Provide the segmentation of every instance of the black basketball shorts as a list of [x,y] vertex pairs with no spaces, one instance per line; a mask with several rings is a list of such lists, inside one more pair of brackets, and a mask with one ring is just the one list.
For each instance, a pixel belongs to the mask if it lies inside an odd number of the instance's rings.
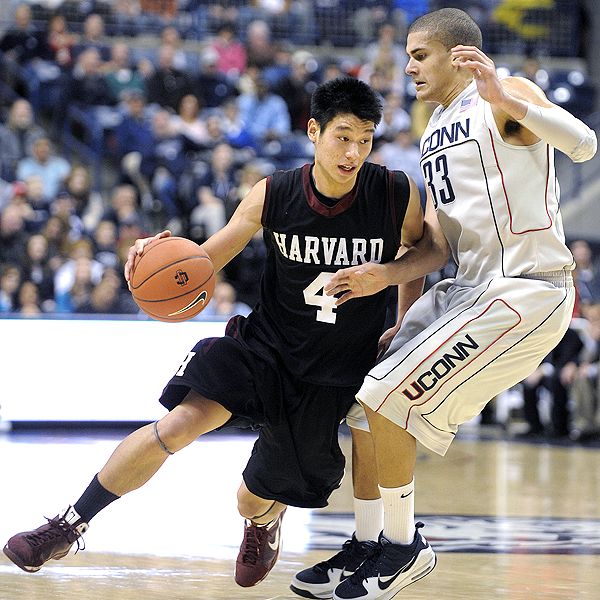
[[[218,402],[233,414],[230,424],[235,425],[241,421],[258,427],[259,435],[242,476],[249,490],[260,497],[299,507],[314,508],[326,506],[329,495],[340,485],[344,472],[345,460],[338,443],[338,428],[354,400],[358,386],[348,387],[325,386],[299,381],[287,370],[278,356],[263,345],[258,352],[242,339],[226,336],[219,338],[208,338],[197,343],[163,391],[160,401],[170,411],[182,401],[190,388],[207,398]],[[253,339],[253,347],[260,343]]]

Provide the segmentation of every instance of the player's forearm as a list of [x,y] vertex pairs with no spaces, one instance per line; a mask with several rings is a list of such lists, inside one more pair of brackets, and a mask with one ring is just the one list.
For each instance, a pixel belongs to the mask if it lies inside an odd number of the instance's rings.
[[413,282],[445,266],[449,257],[449,249],[445,239],[440,231],[434,231],[431,226],[425,223],[424,234],[420,240],[397,259],[383,265],[388,285],[398,285]]
[[550,145],[567,155],[575,162],[583,162],[589,160],[595,155],[597,148],[597,138],[595,132],[579,119],[564,109],[555,105],[543,106],[514,97],[509,93],[505,93],[501,102],[496,103],[496,106],[538,137]]

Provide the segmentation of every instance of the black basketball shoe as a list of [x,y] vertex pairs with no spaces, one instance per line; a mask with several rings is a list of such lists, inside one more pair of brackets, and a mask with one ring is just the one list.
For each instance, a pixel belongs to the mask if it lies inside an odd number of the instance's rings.
[[436,557],[432,548],[419,531],[424,523],[417,523],[413,542],[408,545],[395,544],[391,542],[381,533],[378,540],[379,549],[363,563],[353,575],[340,583],[335,590],[333,596],[334,600],[389,600],[398,594],[402,589],[424,577],[432,571],[436,564]]
[[375,541],[358,541],[353,533],[351,540],[346,541],[342,546],[342,550],[330,558],[298,573],[294,576],[290,589],[297,594],[306,598],[323,599],[332,598],[334,590],[339,583],[352,575],[365,560],[379,547]]

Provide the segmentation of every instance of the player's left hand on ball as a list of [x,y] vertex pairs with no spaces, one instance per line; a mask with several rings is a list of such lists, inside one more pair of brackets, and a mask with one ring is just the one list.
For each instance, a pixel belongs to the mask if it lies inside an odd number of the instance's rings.
[[384,276],[383,266],[379,264],[370,262],[361,265],[340,270],[335,273],[330,280],[324,287],[324,291],[327,295],[334,296],[340,295],[336,302],[336,307],[351,299],[361,297],[372,295],[386,288],[388,283]]
[[146,246],[154,241],[171,236],[171,230],[165,230],[155,235],[150,237],[138,239],[135,242],[129,249],[126,262],[124,268],[124,275],[127,282],[129,283],[133,268],[136,256],[141,256]]

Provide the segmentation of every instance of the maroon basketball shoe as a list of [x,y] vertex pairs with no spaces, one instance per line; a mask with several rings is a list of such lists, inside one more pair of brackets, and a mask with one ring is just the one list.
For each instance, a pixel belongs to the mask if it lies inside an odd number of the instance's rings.
[[281,524],[285,512],[285,508],[275,520],[267,525],[258,526],[250,521],[245,521],[244,538],[236,561],[235,578],[236,583],[243,587],[250,587],[258,584],[265,578],[274,566],[278,558],[280,551]]
[[3,550],[5,555],[20,568],[27,572],[36,572],[50,559],[61,559],[67,555],[72,545],[77,541],[78,549],[83,549],[79,541],[83,533],[88,529],[88,525],[83,521],[72,507],[68,507],[65,511],[51,519],[47,519],[47,524],[43,525],[32,531],[18,533],[9,539]]

